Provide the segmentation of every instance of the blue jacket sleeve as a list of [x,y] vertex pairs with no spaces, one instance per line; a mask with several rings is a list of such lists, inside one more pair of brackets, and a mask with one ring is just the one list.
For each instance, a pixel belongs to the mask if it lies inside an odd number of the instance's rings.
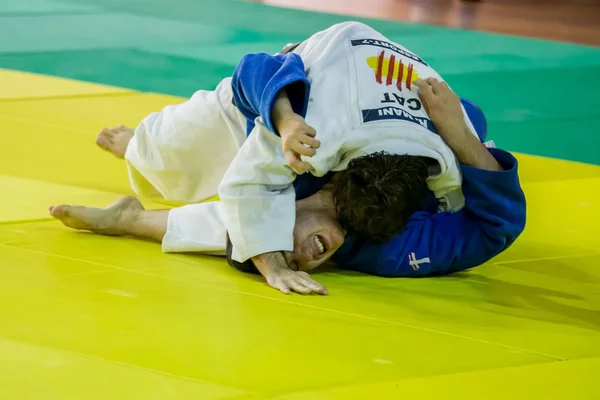
[[478,266],[508,248],[523,231],[526,219],[526,200],[520,185],[517,170],[517,161],[510,153],[497,149],[489,149],[504,169],[503,171],[488,171],[462,165],[464,177],[463,187],[466,203],[463,209],[455,213],[432,213],[421,211],[414,214],[410,220],[407,229],[389,242],[381,243],[360,240],[349,236],[342,247],[334,256],[334,260],[343,267],[381,276],[398,277],[411,277],[445,274],[451,273]]
[[304,64],[299,55],[292,53],[274,56],[264,53],[246,55],[237,66],[232,77],[232,84],[234,103],[246,118],[248,122],[248,134],[253,127],[255,119],[260,116],[269,130],[278,134],[271,121],[271,111],[278,97],[280,91],[285,87],[295,113],[304,117],[306,116],[310,91],[310,85],[304,69]]

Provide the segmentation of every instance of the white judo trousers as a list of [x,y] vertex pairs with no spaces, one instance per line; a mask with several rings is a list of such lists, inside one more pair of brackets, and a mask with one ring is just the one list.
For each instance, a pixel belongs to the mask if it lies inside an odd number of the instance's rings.
[[125,159],[132,188],[137,195],[147,199],[160,199],[189,204],[169,211],[167,232],[161,245],[164,252],[196,252],[214,255],[225,255],[226,231],[223,205],[218,201],[199,203],[217,195],[221,179],[246,139],[246,120],[232,102],[231,77],[220,82],[215,91],[199,91],[183,104],[166,106],[162,111],[150,114],[138,125],[126,151]]

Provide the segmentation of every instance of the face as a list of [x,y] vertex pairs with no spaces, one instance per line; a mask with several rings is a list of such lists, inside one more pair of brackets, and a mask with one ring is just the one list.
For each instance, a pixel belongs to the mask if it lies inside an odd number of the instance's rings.
[[286,257],[293,270],[311,271],[325,262],[342,246],[346,233],[335,217],[335,210],[330,192],[322,189],[320,192],[308,198],[296,202],[296,222],[294,230],[294,252],[286,252]]

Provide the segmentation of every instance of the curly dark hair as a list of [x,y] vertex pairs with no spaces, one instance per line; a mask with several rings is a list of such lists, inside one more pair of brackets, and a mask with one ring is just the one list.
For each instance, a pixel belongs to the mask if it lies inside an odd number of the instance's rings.
[[386,241],[401,232],[406,226],[411,215],[422,207],[428,190],[426,181],[428,177],[428,167],[433,160],[424,157],[404,155],[395,155],[384,152],[377,152],[354,159],[349,163],[348,168],[340,173],[338,178],[333,185],[333,196],[337,211],[339,223],[349,232],[365,238],[377,241]]

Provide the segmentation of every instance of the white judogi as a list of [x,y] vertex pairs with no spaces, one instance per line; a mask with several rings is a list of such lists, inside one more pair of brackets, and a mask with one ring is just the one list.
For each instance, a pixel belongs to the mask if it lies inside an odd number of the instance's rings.
[[246,120],[232,102],[231,78],[227,78],[220,82],[214,91],[199,91],[183,104],[167,106],[161,111],[150,114],[137,127],[133,138],[129,143],[125,156],[132,188],[139,195],[146,198],[161,198],[171,201],[186,203],[196,203],[217,195],[219,185],[224,174],[246,139]]
[[[311,167],[311,174],[322,176],[328,172],[344,170],[352,159],[378,151],[429,157],[438,161],[440,168],[437,174],[429,178],[428,185],[444,206],[443,210],[456,211],[465,206],[461,190],[462,178],[457,161],[452,151],[436,133],[412,83],[417,79],[433,77],[442,80],[437,73],[416,55],[366,25],[352,22],[336,25],[311,37],[294,50],[303,60],[312,88],[306,120],[317,132],[321,145],[314,157],[302,157]],[[226,173],[219,189],[219,195],[224,206],[226,223],[233,245],[233,259],[242,262],[256,255],[276,251],[292,251],[295,214],[294,172],[287,166],[282,150],[280,138],[267,130],[261,119],[257,118],[256,127],[245,142]],[[463,110],[469,129],[476,135],[474,128]]]
[[227,232],[223,204],[219,201],[213,201],[196,204],[192,204],[170,210],[168,217],[167,232],[163,238],[162,245],[163,251],[168,253],[187,252],[193,252],[217,256],[223,256],[226,254]]
[[[220,182],[226,170],[246,139],[246,120],[232,103],[231,77],[222,81],[214,91],[198,91],[185,103],[165,107],[161,112],[152,113],[141,122],[128,146],[125,157],[132,189],[140,196],[151,199],[158,198],[181,203],[197,203],[217,195]],[[221,202],[208,202],[172,209],[169,214],[167,232],[163,240],[162,247],[164,252],[198,252],[215,255],[225,255],[226,235],[224,212]]]

